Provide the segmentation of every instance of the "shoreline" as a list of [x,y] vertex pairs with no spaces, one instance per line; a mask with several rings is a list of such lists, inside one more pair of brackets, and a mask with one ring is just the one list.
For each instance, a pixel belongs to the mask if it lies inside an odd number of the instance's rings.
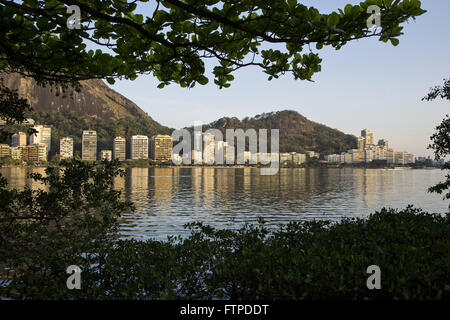
[[[441,170],[441,168],[435,167],[424,167],[402,166],[394,166],[396,167],[389,166],[383,167],[357,166],[347,165],[343,166],[335,165],[307,165],[305,166],[292,167],[280,166],[279,169],[299,169],[322,168],[327,168],[344,169],[348,168],[359,169],[380,169],[384,170],[389,169],[393,170],[404,169],[413,169],[415,170],[419,169],[428,170],[437,169]],[[238,165],[154,165],[142,166],[124,165],[120,164],[120,168],[126,169],[131,168],[199,168],[224,169],[234,169],[251,168],[260,169],[265,167],[260,166]],[[49,164],[32,164],[18,165],[16,164],[12,165],[10,164],[0,165],[0,168],[43,168],[59,166],[60,165],[51,163]]]

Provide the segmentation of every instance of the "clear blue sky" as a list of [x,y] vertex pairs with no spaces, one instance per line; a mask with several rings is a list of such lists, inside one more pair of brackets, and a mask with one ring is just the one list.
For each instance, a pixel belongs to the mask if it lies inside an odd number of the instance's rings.
[[[450,0],[423,0],[423,6],[428,12],[406,25],[398,47],[383,43],[374,38],[352,42],[339,51],[328,49],[321,50],[320,55],[323,60],[321,72],[314,76],[314,82],[296,81],[289,75],[268,82],[266,74],[257,68],[247,68],[236,73],[230,88],[220,89],[212,83],[190,89],[183,89],[174,84],[162,89],[155,88],[159,82],[150,76],[142,76],[134,81],[121,80],[111,87],[132,100],[157,121],[172,128],[179,128],[191,125],[196,121],[208,123],[224,116],[241,118],[267,112],[287,109],[296,110],[309,119],[358,136],[361,129],[368,128],[373,131],[376,140],[383,138],[388,139],[391,147],[398,151],[410,151],[417,155],[432,155],[432,151],[427,149],[429,138],[436,127],[450,110],[449,102],[441,100],[430,102],[420,101],[432,85],[443,84],[443,78],[450,77]],[[301,1],[322,10],[329,11],[344,7],[347,3],[356,4],[360,1],[342,0],[322,0],[318,1]]]

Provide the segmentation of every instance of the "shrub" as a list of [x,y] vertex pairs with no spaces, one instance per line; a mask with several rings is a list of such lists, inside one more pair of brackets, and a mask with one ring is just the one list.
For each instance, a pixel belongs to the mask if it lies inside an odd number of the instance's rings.
[[[382,209],[366,219],[349,219],[336,223],[325,221],[294,222],[275,230],[267,228],[262,221],[257,225],[248,225],[235,231],[215,229],[200,223],[187,224],[192,233],[185,239],[172,237],[165,241],[154,241],[119,240],[104,243],[102,247],[92,247],[89,255],[66,251],[63,255],[52,255],[50,270],[45,274],[33,272],[20,275],[9,285],[13,287],[19,283],[18,296],[23,298],[140,299],[356,299],[450,299],[450,241],[450,217],[426,213],[411,207],[404,210]],[[65,268],[71,264],[78,264],[82,270],[82,290],[68,290],[65,286],[66,277]],[[381,270],[381,290],[369,290],[365,283],[370,275],[365,272],[369,265],[378,265]],[[33,284],[39,291],[27,290]]]

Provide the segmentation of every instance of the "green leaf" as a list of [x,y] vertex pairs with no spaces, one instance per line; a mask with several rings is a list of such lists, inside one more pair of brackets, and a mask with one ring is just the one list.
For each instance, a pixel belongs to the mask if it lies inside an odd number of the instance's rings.
[[206,85],[209,81],[208,78],[203,76],[204,77],[200,77],[198,80],[198,83],[202,85]]
[[340,19],[339,15],[335,12],[333,12],[333,13],[329,15],[327,21],[327,25],[330,27],[337,25]]
[[390,40],[392,44],[392,45],[397,46],[399,43],[399,39],[393,38],[391,39]]

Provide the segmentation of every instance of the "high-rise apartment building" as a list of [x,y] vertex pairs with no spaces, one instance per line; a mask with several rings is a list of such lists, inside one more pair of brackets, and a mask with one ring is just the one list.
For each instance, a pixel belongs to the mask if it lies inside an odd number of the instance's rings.
[[152,137],[150,142],[151,148],[151,156],[152,160],[161,161],[171,161],[172,153],[173,142],[172,141],[172,137],[168,135],[160,135],[160,134]]
[[415,163],[415,159],[414,154],[413,154],[409,152],[405,152],[404,155],[404,163],[407,164]]
[[27,138],[26,133],[22,132],[18,132],[12,136],[11,145],[13,147],[25,146],[27,143]]
[[12,147],[11,150],[11,155],[12,159],[17,160],[21,160],[22,158],[22,147]]
[[49,151],[51,150],[51,127],[47,126],[39,125],[35,125],[31,128],[36,129],[37,133],[31,135],[30,138],[30,145],[37,145],[41,143],[46,144],[48,152]]
[[114,139],[113,146],[113,155],[114,159],[119,159],[117,160],[122,161],[126,160],[126,139],[122,137],[119,136]]
[[[215,159],[217,156],[217,163],[215,164],[226,164],[226,155],[228,144],[227,142],[220,140],[215,142],[215,147],[218,154],[214,154]],[[249,162],[255,163],[257,162],[253,161],[252,160],[253,153],[252,155],[251,153]],[[219,157],[220,153],[222,155],[220,159]]]
[[354,149],[349,151],[352,155],[352,163],[361,163],[365,162],[365,154],[364,150],[360,149]]
[[2,158],[7,157],[11,155],[11,149],[9,145],[5,144],[0,144],[0,158]]
[[404,152],[394,152],[394,163],[397,164],[403,164],[401,165],[405,164],[404,157]]
[[61,159],[65,159],[72,158],[73,156],[73,138],[69,137],[65,137],[60,140],[60,155]]
[[41,143],[37,145],[38,153],[38,161],[47,161],[48,157],[48,149],[47,144],[43,143]]
[[97,135],[96,131],[90,130],[85,130],[83,131],[82,140],[82,160],[89,161],[96,161],[97,159]]
[[378,146],[379,146],[383,148],[388,149],[389,146],[388,141],[389,140],[384,139],[380,139],[378,142]]
[[388,149],[387,152],[387,163],[389,164],[393,164],[395,163],[395,159],[394,155],[395,153],[392,149]]
[[364,150],[365,156],[365,162],[371,162],[373,161],[375,156],[374,155],[375,153],[373,149],[367,148]]
[[365,148],[366,146],[366,142],[365,137],[358,137],[358,142],[357,140],[358,145],[358,149],[362,149],[361,150]]
[[365,129],[361,131],[361,136],[365,138],[365,146],[367,147],[374,144],[373,134],[374,133],[367,129]]
[[137,135],[131,137],[131,158],[132,160],[143,159],[148,159],[148,149],[149,141],[147,136]]
[[207,133],[203,133],[203,162],[206,164],[214,164],[215,160],[215,137],[213,134]]
[[21,147],[21,156],[22,160],[26,161],[35,162],[43,161],[47,161],[47,157],[48,153],[47,145],[42,143],[42,144],[33,145]]
[[194,131],[192,135],[191,145],[192,153],[192,159],[194,164],[202,164],[203,162],[203,138],[202,133],[198,131]]

